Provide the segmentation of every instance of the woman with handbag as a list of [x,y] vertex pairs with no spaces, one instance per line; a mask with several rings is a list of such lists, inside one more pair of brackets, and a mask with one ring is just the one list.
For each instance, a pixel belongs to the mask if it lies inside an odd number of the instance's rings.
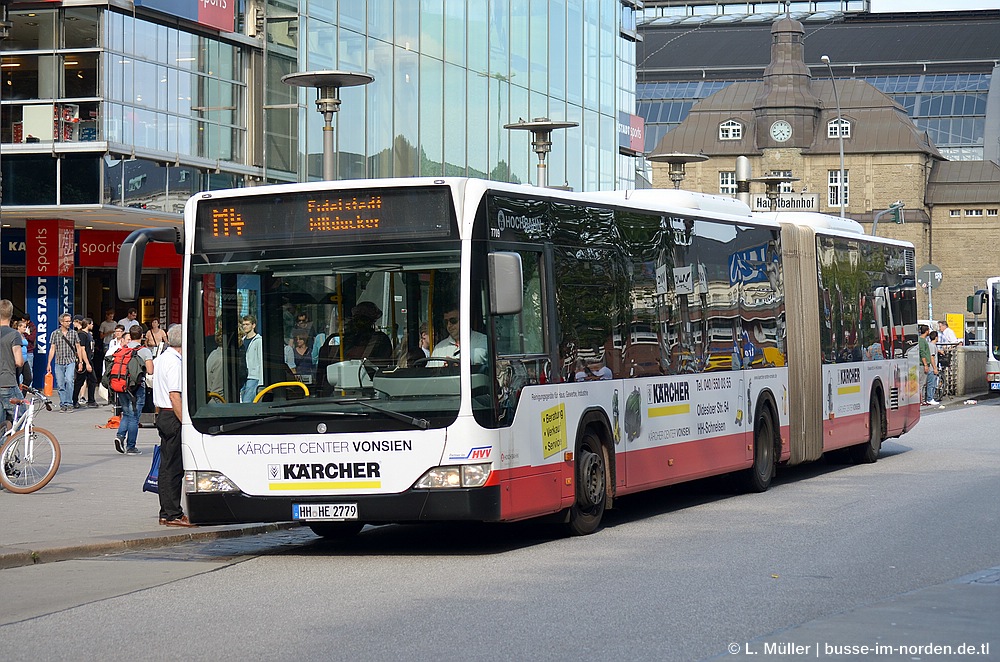
[[[165,331],[160,328],[160,323],[158,318],[154,318],[150,320],[150,327],[145,336],[145,343],[147,347],[157,350],[165,346],[167,339],[167,335]],[[159,352],[154,351],[154,356]]]

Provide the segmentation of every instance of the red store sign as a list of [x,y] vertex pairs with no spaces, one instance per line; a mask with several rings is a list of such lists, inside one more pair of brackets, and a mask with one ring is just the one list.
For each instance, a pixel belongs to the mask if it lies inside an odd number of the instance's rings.
[[25,240],[26,262],[26,276],[33,277],[73,276],[74,258],[74,226],[72,221],[55,219],[31,220],[26,225]]
[[[116,268],[121,246],[129,234],[128,232],[91,230],[79,230],[79,267]],[[173,244],[152,242],[146,245],[143,261],[143,268],[161,268],[180,269],[182,265],[182,257],[176,253]]]

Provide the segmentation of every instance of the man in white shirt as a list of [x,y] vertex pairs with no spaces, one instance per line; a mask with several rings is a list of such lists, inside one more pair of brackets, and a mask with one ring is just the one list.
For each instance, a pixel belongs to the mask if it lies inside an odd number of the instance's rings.
[[[461,349],[459,336],[460,328],[459,312],[457,307],[448,310],[444,315],[443,319],[449,336],[437,343],[431,353],[431,357],[440,357],[459,358]],[[487,343],[486,336],[478,331],[470,330],[471,360],[472,364],[485,364],[487,360]],[[427,365],[434,366],[436,362],[432,362]]]
[[136,318],[137,316],[137,312],[135,308],[130,308],[125,318],[124,318],[117,323],[124,327],[125,336],[128,337],[129,332],[133,326],[138,326],[141,330],[141,325]]
[[153,399],[158,411],[155,424],[160,437],[160,464],[158,476],[158,491],[160,504],[159,525],[189,527],[194,526],[181,509],[181,494],[183,471],[181,440],[183,365],[182,354],[182,328],[180,324],[172,324],[167,331],[167,348],[154,361]]
[[939,344],[952,345],[959,344],[961,342],[945,320],[938,321],[939,336],[938,341]]

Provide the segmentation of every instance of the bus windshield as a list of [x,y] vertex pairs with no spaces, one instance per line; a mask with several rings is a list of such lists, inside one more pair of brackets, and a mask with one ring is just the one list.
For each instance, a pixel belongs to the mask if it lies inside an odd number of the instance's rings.
[[[458,361],[447,356],[436,361],[430,354],[449,337],[448,312],[454,311],[459,289],[459,251],[456,244],[453,249],[356,255],[235,261],[193,265],[191,272],[189,406],[195,426],[211,434],[241,426],[241,434],[270,429],[269,422],[278,421],[286,427],[298,421],[314,433],[317,421],[346,430],[398,429],[446,426],[456,418],[461,394]],[[482,329],[482,318],[472,325]]]

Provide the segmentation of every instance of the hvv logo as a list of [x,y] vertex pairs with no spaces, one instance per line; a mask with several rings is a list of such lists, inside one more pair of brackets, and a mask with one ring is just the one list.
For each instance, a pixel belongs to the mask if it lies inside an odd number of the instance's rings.
[[477,460],[488,460],[491,455],[492,447],[477,447],[470,449],[467,455],[455,454],[448,455],[450,460],[464,459]]

